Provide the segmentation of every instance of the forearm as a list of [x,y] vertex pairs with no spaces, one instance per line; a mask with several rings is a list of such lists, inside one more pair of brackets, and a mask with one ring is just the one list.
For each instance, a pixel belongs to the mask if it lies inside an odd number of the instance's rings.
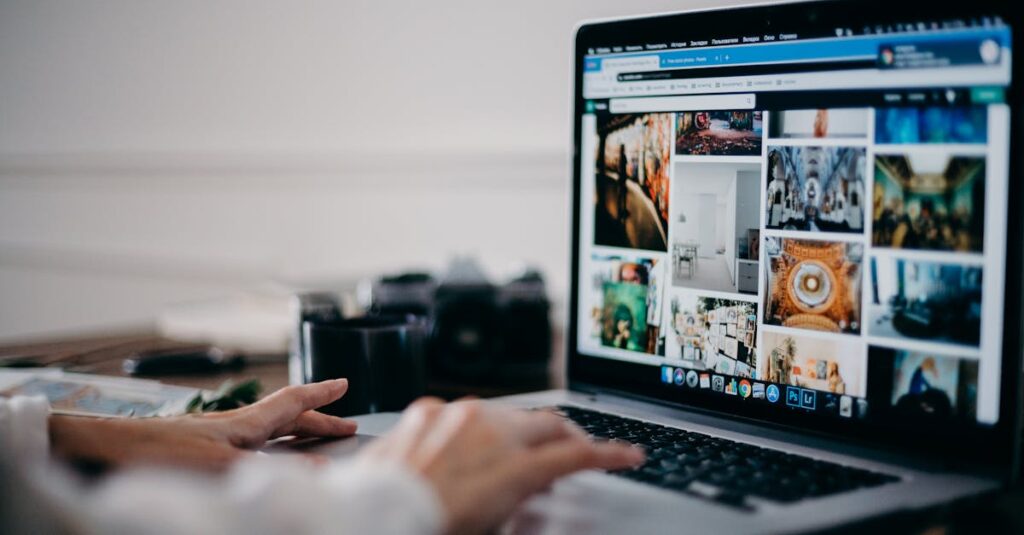
[[114,464],[125,455],[124,444],[134,441],[134,432],[131,426],[125,425],[123,421],[112,419],[58,415],[51,415],[48,421],[48,431],[52,456],[71,462],[80,462],[95,463],[101,466],[108,466]]

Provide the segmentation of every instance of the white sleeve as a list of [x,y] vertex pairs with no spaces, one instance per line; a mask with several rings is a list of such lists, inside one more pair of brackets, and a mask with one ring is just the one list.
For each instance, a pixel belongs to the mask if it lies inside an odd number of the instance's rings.
[[17,397],[0,401],[0,468],[12,468],[23,481],[85,532],[168,534],[213,533],[236,534],[260,533],[433,535],[443,529],[442,507],[434,491],[424,480],[403,466],[379,461],[352,460],[336,461],[321,467],[289,456],[258,454],[236,465],[226,476],[216,477],[180,470],[156,469],[132,470],[113,475],[98,486],[81,485],[58,470],[45,470],[49,450],[48,427],[49,405],[44,398]]
[[15,463],[36,462],[46,459],[49,454],[49,443],[48,420],[50,409],[48,402],[45,397],[21,397],[0,398],[0,451],[6,458]]
[[317,468],[306,461],[260,455],[236,466],[226,478],[214,478],[179,472],[147,470],[115,476],[91,496],[85,509],[93,521],[92,530],[98,533],[153,533],[157,534],[216,533],[388,534],[423,535],[439,533],[442,528],[441,506],[433,490],[418,476],[401,466],[388,463],[349,460]]

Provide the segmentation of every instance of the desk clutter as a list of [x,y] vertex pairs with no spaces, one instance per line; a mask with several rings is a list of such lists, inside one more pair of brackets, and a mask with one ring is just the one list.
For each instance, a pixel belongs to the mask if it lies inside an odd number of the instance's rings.
[[339,416],[400,409],[423,392],[449,398],[494,389],[507,393],[548,387],[548,369],[552,351],[550,307],[543,278],[537,271],[528,271],[500,285],[489,281],[475,262],[457,258],[443,274],[411,273],[381,277],[368,282],[360,292],[362,309],[357,318],[346,318],[339,296],[328,292],[312,292],[295,295],[292,304],[295,326],[290,354],[290,381],[294,384],[348,376],[352,386],[345,398],[329,409]]
[[167,385],[154,380],[131,379],[64,372],[53,368],[37,368],[32,370],[0,369],[0,397],[29,396],[42,396],[48,399],[53,414],[99,417],[143,417],[176,415],[187,412],[190,402],[203,393],[200,389]]

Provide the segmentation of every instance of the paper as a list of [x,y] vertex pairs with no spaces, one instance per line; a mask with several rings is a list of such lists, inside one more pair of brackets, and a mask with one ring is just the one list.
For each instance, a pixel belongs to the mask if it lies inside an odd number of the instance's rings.
[[27,396],[42,396],[48,399],[53,413],[75,415],[105,417],[135,417],[164,416],[184,413],[189,400],[199,393],[199,389],[165,385],[156,381],[65,373],[58,370],[41,369],[37,370],[0,370],[0,397]]

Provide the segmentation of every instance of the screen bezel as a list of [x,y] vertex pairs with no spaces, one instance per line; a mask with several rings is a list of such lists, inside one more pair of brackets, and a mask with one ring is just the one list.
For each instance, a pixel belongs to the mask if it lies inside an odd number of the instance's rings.
[[[570,207],[572,230],[570,313],[567,336],[567,375],[571,389],[592,392],[607,392],[701,412],[803,432],[861,442],[866,445],[932,458],[974,469],[988,469],[996,476],[1016,479],[1021,423],[1020,396],[1021,352],[1022,259],[1024,228],[1024,215],[1021,210],[1008,209],[1002,361],[999,419],[993,426],[969,425],[909,429],[857,420],[843,420],[783,410],[773,406],[743,405],[743,400],[724,396],[694,397],[680,402],[680,390],[658,385],[656,367],[581,354],[577,347],[581,239],[580,218],[582,118],[585,108],[582,90],[584,57],[588,48],[648,40],[654,42],[687,37],[679,28],[731,28],[742,32],[842,26],[857,26],[853,9],[864,15],[864,24],[886,21],[918,20],[922,15],[919,5],[878,1],[827,0],[818,2],[796,2],[777,5],[706,10],[582,24],[577,29],[574,42],[573,184]],[[1012,208],[1024,202],[1024,186],[1012,177],[1021,175],[1024,144],[1019,133],[1024,126],[1024,112],[1020,105],[1021,60],[1013,58],[1011,85],[1005,93],[1010,112],[1008,205]],[[969,6],[931,3],[925,11],[929,19],[958,18],[999,14],[1014,32],[1022,25],[1006,4],[993,0],[977,0]],[[650,370],[642,380],[639,374],[644,369]]]

